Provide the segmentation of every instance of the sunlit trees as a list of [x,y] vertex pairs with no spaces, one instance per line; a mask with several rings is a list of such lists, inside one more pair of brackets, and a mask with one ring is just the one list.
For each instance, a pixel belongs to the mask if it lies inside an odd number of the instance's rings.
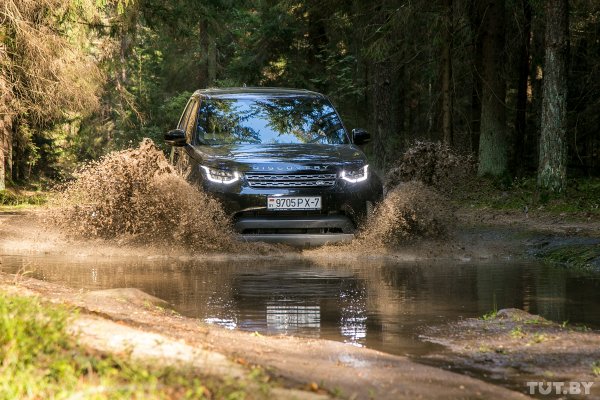
[[[72,3],[68,0],[4,0],[0,6],[0,134],[3,156],[0,160],[9,178],[14,176],[13,167],[30,160],[12,157],[15,152],[24,153],[27,147],[31,145],[31,129],[48,126],[58,121],[72,117],[77,113],[88,113],[98,105],[98,85],[102,76],[95,62],[86,53],[83,45],[88,39],[72,18],[86,13],[85,2]],[[5,173],[0,178],[0,187],[4,186]]]

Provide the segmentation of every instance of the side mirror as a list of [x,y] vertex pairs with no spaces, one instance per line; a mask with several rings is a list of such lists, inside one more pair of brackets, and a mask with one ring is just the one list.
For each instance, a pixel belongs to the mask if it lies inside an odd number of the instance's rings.
[[365,144],[369,142],[371,138],[371,136],[366,130],[358,128],[352,130],[352,142],[356,145],[361,145]]
[[165,143],[172,146],[178,146],[178,147],[187,145],[186,144],[186,137],[185,132],[181,129],[175,129],[166,133],[164,136]]

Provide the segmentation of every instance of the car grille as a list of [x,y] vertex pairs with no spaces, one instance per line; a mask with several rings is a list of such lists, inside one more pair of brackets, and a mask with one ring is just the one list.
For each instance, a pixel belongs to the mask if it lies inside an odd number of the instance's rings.
[[329,187],[335,185],[336,174],[252,174],[246,174],[246,179],[250,187],[261,188],[293,188],[316,187]]

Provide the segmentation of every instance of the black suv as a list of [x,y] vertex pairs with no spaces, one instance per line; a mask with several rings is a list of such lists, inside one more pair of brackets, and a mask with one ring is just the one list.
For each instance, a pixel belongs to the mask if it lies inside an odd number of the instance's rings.
[[371,211],[374,203],[383,197],[382,181],[368,164],[365,155],[357,146],[370,140],[369,133],[355,128],[350,136],[334,107],[324,95],[310,91],[273,88],[232,88],[199,90],[195,92],[189,101],[176,129],[165,134],[165,142],[173,146],[172,161],[187,177],[190,182],[200,185],[202,189],[220,199],[226,211],[231,214],[235,229],[248,240],[273,242],[280,241],[303,246],[351,240],[357,226]]

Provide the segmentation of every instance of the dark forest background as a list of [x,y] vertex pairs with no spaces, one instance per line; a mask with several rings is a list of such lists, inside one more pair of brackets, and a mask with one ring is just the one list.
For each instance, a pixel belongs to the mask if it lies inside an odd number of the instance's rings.
[[110,151],[136,145],[143,136],[162,144],[162,134],[174,127],[191,92],[198,88],[232,86],[280,86],[306,88],[327,94],[337,106],[348,128],[366,128],[374,138],[365,150],[382,170],[392,165],[415,140],[441,141],[462,153],[472,153],[478,161],[478,174],[503,178],[536,177],[537,185],[560,193],[570,178],[596,176],[600,174],[600,3],[596,0],[325,0],[205,0],[38,0],[0,0],[0,174],[9,184],[55,180],[64,177],[81,162],[97,158]]

